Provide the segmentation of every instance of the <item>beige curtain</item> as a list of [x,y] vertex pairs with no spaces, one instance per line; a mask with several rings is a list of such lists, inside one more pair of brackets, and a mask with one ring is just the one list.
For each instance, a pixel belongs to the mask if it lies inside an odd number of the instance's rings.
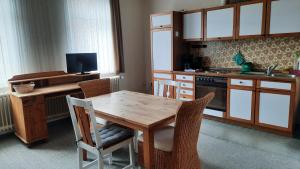
[[119,0],[110,0],[111,11],[112,19],[113,38],[114,49],[115,55],[115,61],[116,65],[115,66],[117,70],[117,73],[122,72],[124,72],[124,63],[123,46],[122,31],[121,20],[120,9]]

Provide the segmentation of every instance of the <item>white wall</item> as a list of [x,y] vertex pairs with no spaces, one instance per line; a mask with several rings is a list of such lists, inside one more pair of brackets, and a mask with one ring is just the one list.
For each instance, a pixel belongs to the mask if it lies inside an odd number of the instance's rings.
[[124,79],[120,83],[120,88],[133,91],[145,92],[145,58],[144,54],[145,46],[144,44],[145,42],[144,38],[145,34],[145,29],[144,29],[146,13],[145,12],[145,0],[120,0],[121,15],[122,29],[123,36],[124,58],[125,70]]

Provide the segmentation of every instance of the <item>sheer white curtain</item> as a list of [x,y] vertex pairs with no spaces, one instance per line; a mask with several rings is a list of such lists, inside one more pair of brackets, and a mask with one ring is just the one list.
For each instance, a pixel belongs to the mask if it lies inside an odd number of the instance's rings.
[[[53,54],[52,44],[48,42],[51,40],[51,34],[49,33],[49,29],[45,29],[51,24],[44,19],[47,11],[47,5],[45,4],[45,0],[36,1],[30,0],[23,1],[9,0],[1,0],[0,3],[0,70],[0,86],[7,86],[7,79],[15,74],[49,70],[52,63],[51,58]],[[38,13],[41,15],[36,15]]]
[[115,73],[116,67],[114,55],[113,43],[112,24],[110,4],[109,0],[65,0],[66,4],[65,6],[67,13],[66,17],[67,25],[67,30],[68,52],[74,53],[96,52],[98,56],[98,66],[100,69],[100,73],[104,74]]
[[98,56],[98,70],[103,74],[116,73],[112,34],[111,15],[109,0],[0,0],[0,88],[7,86],[7,80],[16,74],[56,70],[66,70],[65,54],[79,52],[96,52]]

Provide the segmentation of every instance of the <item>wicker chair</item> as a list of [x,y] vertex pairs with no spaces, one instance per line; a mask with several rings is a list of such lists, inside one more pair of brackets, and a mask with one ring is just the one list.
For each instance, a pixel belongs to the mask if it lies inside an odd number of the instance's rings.
[[[176,116],[176,123],[175,127],[169,126],[157,130],[154,134],[154,159],[155,169],[201,169],[200,160],[198,156],[197,147],[198,138],[202,117],[203,110],[206,106],[214,97],[214,93],[210,93],[202,98],[197,100],[183,103]],[[143,137],[141,136],[138,138],[139,142],[139,163],[143,166],[143,145],[142,147]]]

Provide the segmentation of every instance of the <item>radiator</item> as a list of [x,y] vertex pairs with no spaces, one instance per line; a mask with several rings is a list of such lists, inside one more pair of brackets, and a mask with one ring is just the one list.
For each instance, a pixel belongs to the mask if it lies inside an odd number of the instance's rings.
[[10,100],[8,95],[0,95],[0,133],[2,134],[7,133],[13,131],[13,127],[11,111]]
[[69,112],[66,99],[65,96],[60,96],[62,97],[47,98],[46,101],[46,109],[48,122],[56,121],[57,120],[68,117],[69,116]]
[[[61,97],[51,98],[47,99],[46,103],[47,107],[47,111],[48,121],[49,122],[61,119],[69,116],[69,110],[68,110],[66,98],[63,96]],[[112,76],[114,77],[110,77],[111,89],[112,93],[113,92],[119,91],[119,76]]]
[[110,77],[111,88],[112,92],[116,92],[119,91],[119,83],[120,77],[118,76],[112,76],[114,77]]

